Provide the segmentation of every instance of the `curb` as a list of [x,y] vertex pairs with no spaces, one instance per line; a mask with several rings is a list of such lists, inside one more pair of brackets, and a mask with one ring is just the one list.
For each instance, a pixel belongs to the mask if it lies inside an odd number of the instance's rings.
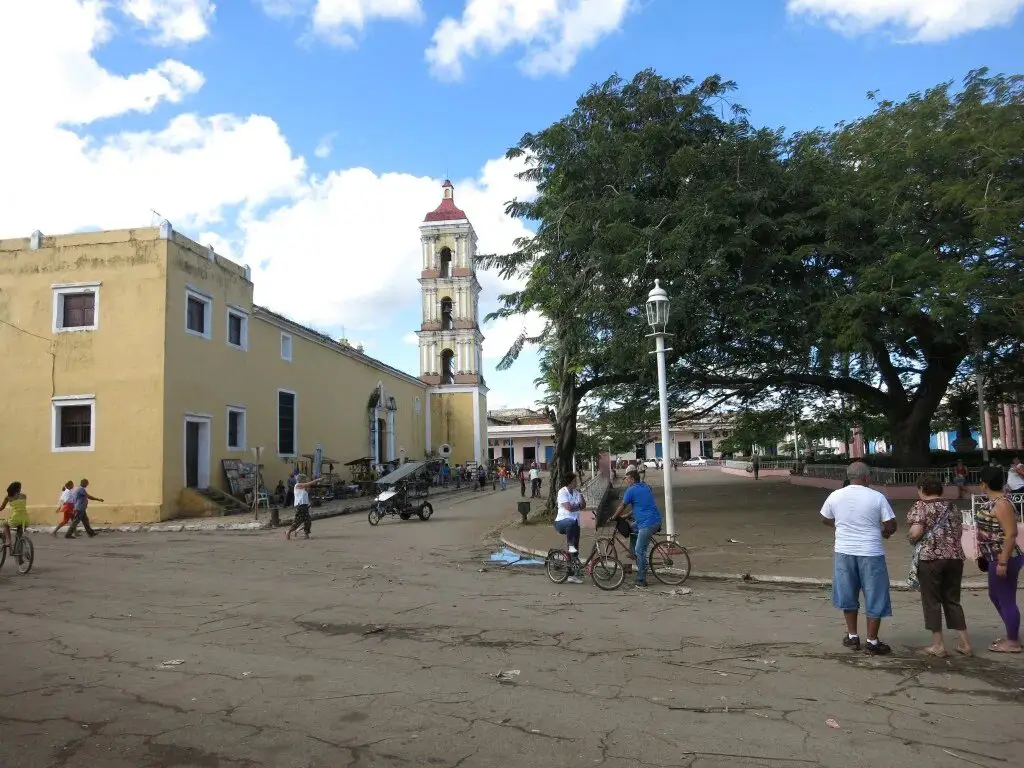
[[[243,522],[239,521],[227,522],[173,522],[122,524],[118,525],[104,524],[91,525],[94,531],[101,532],[138,533],[178,533],[185,532],[194,533],[217,532],[249,532],[263,530],[273,530],[269,517],[264,520]],[[313,521],[343,516],[352,513],[368,512],[373,503],[372,497],[366,497],[367,501],[358,505],[335,510],[319,511],[311,509],[311,517]],[[38,525],[29,525],[26,530],[29,534],[51,534],[55,526]],[[461,492],[461,488],[457,490],[447,490],[432,497],[436,499],[454,497]],[[279,527],[290,526],[294,520],[294,513],[286,517],[279,517]],[[223,518],[204,518],[208,520],[217,520]],[[245,516],[241,513],[236,519]]]
[[[709,581],[738,581],[748,583],[756,583],[792,586],[802,586],[832,589],[832,579],[776,575],[735,574],[714,572],[695,572],[690,573],[690,578]],[[503,531],[499,537],[500,542],[508,548],[522,555],[543,559],[547,557],[548,551],[532,549],[516,543],[508,538]],[[966,582],[962,583],[962,589],[978,591],[987,589],[987,584],[982,582]],[[905,582],[890,581],[890,590],[907,592],[916,591],[909,588]],[[503,530],[516,526],[522,527],[521,523],[514,521]]]

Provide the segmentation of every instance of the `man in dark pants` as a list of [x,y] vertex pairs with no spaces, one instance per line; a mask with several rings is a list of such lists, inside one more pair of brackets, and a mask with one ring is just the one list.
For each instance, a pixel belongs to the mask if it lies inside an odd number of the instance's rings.
[[294,488],[294,518],[292,526],[286,534],[286,539],[291,539],[292,535],[302,526],[306,540],[310,537],[311,527],[309,489],[319,484],[323,478],[319,478],[306,482],[306,476],[298,473],[295,477],[296,482]]
[[73,538],[76,530],[80,522],[90,538],[96,535],[95,531],[91,528],[87,511],[88,504],[90,500],[103,502],[103,499],[91,496],[87,491],[89,484],[88,479],[82,479],[80,485],[73,490],[73,499],[75,515],[67,533],[65,535],[66,538]]

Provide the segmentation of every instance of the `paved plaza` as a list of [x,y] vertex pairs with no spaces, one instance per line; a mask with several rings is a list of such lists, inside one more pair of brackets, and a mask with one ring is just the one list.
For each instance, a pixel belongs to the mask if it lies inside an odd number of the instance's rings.
[[[977,658],[929,659],[915,652],[927,642],[916,594],[894,594],[896,616],[882,630],[895,655],[874,659],[841,648],[842,621],[820,588],[693,580],[682,590],[600,592],[590,584],[555,586],[537,566],[491,564],[499,530],[514,517],[518,491],[439,498],[432,520],[367,524],[365,513],[316,521],[312,539],[286,542],[281,531],[189,533],[113,533],[72,541],[36,534],[37,564],[30,574],[18,577],[9,562],[0,573],[4,602],[0,688],[0,767],[9,768],[341,768],[348,766],[596,766],[608,768],[660,766],[805,768],[1014,766],[1021,761],[1024,659],[980,653]],[[697,492],[679,491],[681,521],[694,520],[688,534],[698,537],[700,515],[717,517],[746,548],[772,551],[785,536],[762,525],[809,510],[770,511],[766,500],[816,492],[704,473],[707,497],[725,500],[714,510],[689,510]],[[983,592],[970,592],[964,604],[979,649],[998,635],[995,612]],[[791,550],[798,561],[813,549],[827,562],[829,532],[823,528]],[[695,553],[695,564],[733,550],[724,544]]]

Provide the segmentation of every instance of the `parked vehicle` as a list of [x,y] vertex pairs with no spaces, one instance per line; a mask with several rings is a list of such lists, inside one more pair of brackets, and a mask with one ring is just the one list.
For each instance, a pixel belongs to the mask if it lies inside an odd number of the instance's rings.
[[707,460],[703,457],[693,457],[693,458],[686,460],[682,462],[682,466],[687,467],[699,467],[707,465]]

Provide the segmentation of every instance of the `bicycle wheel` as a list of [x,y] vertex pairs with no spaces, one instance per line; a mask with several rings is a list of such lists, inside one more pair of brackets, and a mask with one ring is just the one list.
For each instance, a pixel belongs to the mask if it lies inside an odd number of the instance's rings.
[[624,582],[625,572],[621,563],[613,557],[598,554],[595,555],[590,567],[590,573],[592,580],[597,587],[603,590],[609,591],[617,589]]
[[553,549],[548,552],[545,563],[545,570],[550,580],[556,584],[560,584],[565,583],[571,572],[571,566],[567,552],[561,550]]
[[426,501],[419,510],[418,515],[421,521],[425,521],[429,520],[433,513],[432,505]]
[[23,575],[29,573],[32,567],[34,560],[34,547],[31,540],[26,536],[22,536],[22,538],[14,543],[14,554],[15,560],[18,564],[18,572]]
[[691,565],[687,549],[675,541],[664,540],[655,544],[649,555],[649,568],[657,580],[668,586],[678,586],[684,583],[690,575]]
[[611,538],[598,538],[596,542],[597,550],[601,555],[608,557],[615,557],[615,547]]

